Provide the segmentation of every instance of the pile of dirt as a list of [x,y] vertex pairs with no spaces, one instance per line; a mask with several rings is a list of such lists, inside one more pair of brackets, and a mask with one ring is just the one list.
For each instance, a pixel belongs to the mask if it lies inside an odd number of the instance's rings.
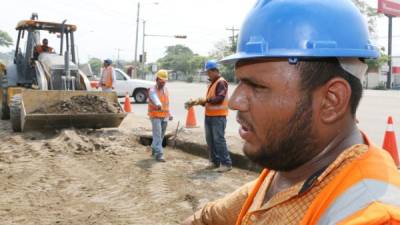
[[118,103],[109,102],[105,97],[95,95],[91,95],[80,95],[71,97],[71,99],[67,100],[63,100],[57,103],[45,108],[41,107],[37,109],[32,112],[34,114],[53,114],[51,113],[60,114],[70,114],[93,113],[118,113],[122,112],[122,110]]
[[[209,161],[168,147],[165,148],[166,163],[158,163],[152,158],[150,149],[139,144],[137,138],[130,129],[65,129],[57,131],[13,133],[10,121],[0,121],[0,224],[29,225],[68,225],[72,224],[87,225],[111,224],[116,225],[177,225],[207,202],[221,198],[247,182],[256,179],[258,174],[237,169],[224,174],[204,169]],[[148,123],[147,119],[139,123]]]

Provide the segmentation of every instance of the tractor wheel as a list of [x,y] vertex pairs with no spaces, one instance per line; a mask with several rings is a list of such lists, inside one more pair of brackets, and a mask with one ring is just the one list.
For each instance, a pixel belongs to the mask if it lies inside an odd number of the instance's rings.
[[10,115],[12,128],[14,132],[21,132],[22,128],[21,119],[21,96],[20,94],[17,94],[12,97],[12,98],[10,106]]
[[0,118],[3,120],[7,120],[10,119],[10,111],[9,107],[7,103],[7,90],[8,86],[7,77],[6,75],[1,75],[0,78],[0,91],[2,91],[1,108],[1,114]]
[[147,97],[147,90],[142,88],[140,89],[135,90],[132,97],[134,98],[136,103],[146,103],[148,95]]

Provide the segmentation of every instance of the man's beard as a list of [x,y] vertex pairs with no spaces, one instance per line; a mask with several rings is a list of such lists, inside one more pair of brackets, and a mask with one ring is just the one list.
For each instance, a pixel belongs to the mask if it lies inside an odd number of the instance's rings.
[[286,124],[277,124],[276,126],[272,126],[268,131],[266,138],[267,143],[260,147],[256,154],[249,154],[245,153],[252,161],[263,167],[278,171],[290,171],[302,165],[313,158],[317,153],[315,140],[312,134],[312,98],[307,93],[304,98],[297,103],[296,111]]

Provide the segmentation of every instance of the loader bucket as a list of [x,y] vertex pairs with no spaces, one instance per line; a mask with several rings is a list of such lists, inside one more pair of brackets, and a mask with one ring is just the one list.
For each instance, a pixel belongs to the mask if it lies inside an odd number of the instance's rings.
[[[78,128],[103,128],[118,127],[126,115],[118,102],[118,98],[115,92],[109,93],[93,91],[59,91],[53,90],[49,91],[29,90],[24,90],[21,95],[21,131],[44,129],[53,129],[73,127]],[[73,112],[63,111],[57,112],[51,111],[47,112],[47,110],[64,101],[70,101],[75,96],[78,98],[84,96],[94,98],[100,98],[108,102],[113,105],[113,109],[118,109],[117,111],[109,112],[88,111],[80,112]]]

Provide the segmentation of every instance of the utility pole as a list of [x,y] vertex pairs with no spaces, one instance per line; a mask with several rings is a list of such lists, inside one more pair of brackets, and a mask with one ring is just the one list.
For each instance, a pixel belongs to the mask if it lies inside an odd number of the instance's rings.
[[388,19],[389,19],[388,36],[388,58],[389,56],[388,66],[389,70],[387,74],[387,82],[386,87],[387,89],[391,89],[391,85],[392,69],[392,59],[391,61],[392,53],[392,19],[393,17],[389,15],[387,15]]
[[228,28],[225,30],[232,31],[232,37],[231,35],[232,45],[232,49],[234,52],[236,48],[235,35],[236,37],[235,32],[235,31],[239,31],[239,29],[235,29],[235,28],[233,25],[232,28]]
[[147,21],[143,20],[143,32],[142,47],[142,70],[143,75],[142,79],[145,79],[145,26],[146,22]]
[[115,49],[117,50],[117,63],[116,64],[119,69],[120,67],[120,51],[123,50],[119,48]]
[[133,77],[137,77],[137,65],[138,67],[137,58],[137,51],[138,41],[139,25],[139,19],[140,7],[140,3],[138,0],[137,6],[137,10],[136,27],[136,35],[135,46],[134,61],[134,65],[135,69],[134,70]]
[[[228,28],[225,30],[232,31],[232,35],[231,39],[232,43],[232,47],[231,48],[232,52],[236,52],[236,48],[237,48],[236,46],[235,35],[236,37],[235,32],[238,31],[239,31],[239,29],[235,29],[235,28],[233,25],[232,28]],[[237,83],[236,76],[233,76],[233,79],[235,83]]]

